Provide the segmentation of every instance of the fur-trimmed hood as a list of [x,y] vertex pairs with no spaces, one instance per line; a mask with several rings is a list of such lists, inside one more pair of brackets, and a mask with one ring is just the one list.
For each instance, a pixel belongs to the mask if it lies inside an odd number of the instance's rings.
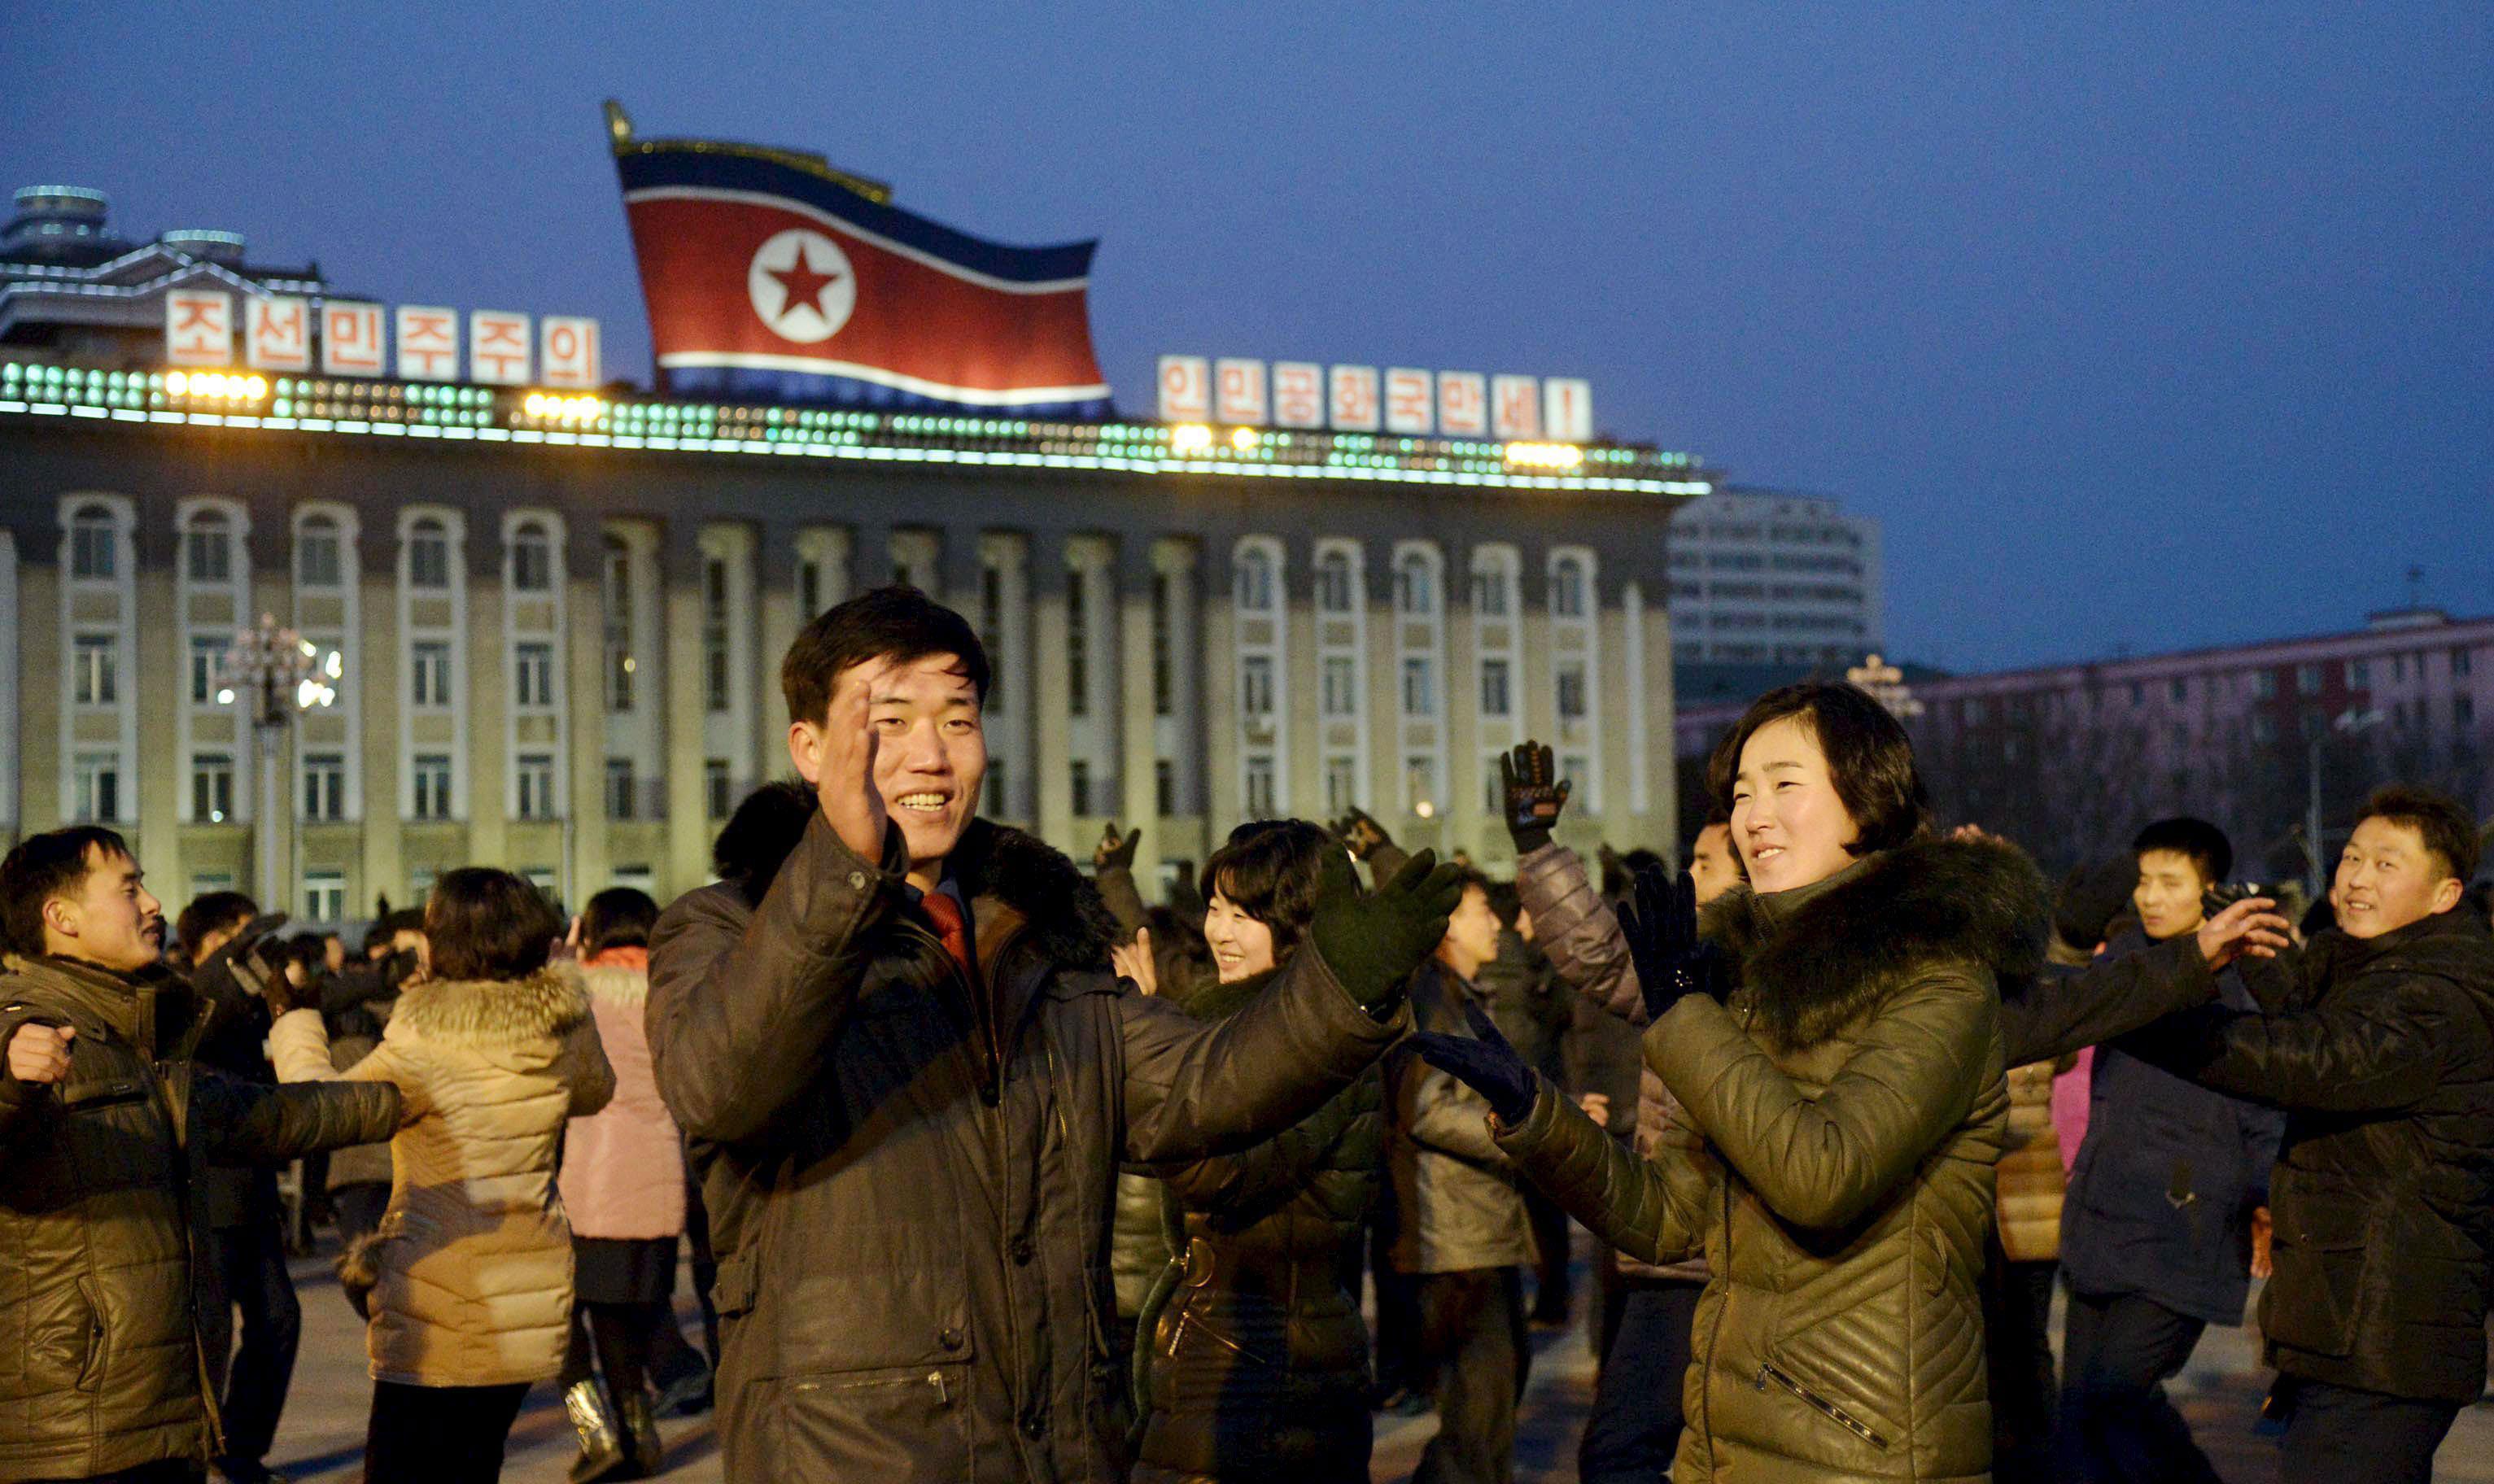
[[591,1015],[591,1002],[581,970],[575,964],[559,961],[515,981],[440,981],[411,985],[402,992],[390,1025],[444,1045],[490,1045],[543,1037],[561,1037]]
[[[1026,832],[973,818],[946,865],[965,899],[994,898],[1026,920],[1030,945],[1060,967],[1091,969],[1108,967],[1110,946],[1119,939],[1118,927],[1093,883],[1061,852]],[[786,858],[795,850],[818,806],[813,790],[800,780],[784,780],[759,788],[741,804],[714,846],[714,864],[723,882],[734,885],[749,905],[758,905]]]
[[1190,994],[1170,993],[1171,1001],[1193,1017],[1206,1022],[1225,1019],[1254,1001],[1282,973],[1282,966],[1277,967],[1228,984],[1207,979]]
[[1865,858],[1818,886],[1763,896],[1739,887],[1706,907],[1701,932],[1732,954],[1738,981],[1754,988],[1757,1022],[1773,1043],[1788,1051],[1817,1045],[1901,988],[1917,971],[1938,961],[1978,963],[2010,992],[2040,972],[2049,931],[2050,898],[2041,873],[2023,853],[2000,840],[1927,838]]

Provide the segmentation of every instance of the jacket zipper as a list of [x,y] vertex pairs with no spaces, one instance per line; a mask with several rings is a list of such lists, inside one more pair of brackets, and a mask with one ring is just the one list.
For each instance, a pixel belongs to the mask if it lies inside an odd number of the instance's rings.
[[1771,1378],[1802,1401],[1878,1449],[1885,1450],[1889,1441],[1884,1436],[1853,1416],[1841,1408],[1801,1382],[1771,1361],[1762,1361],[1755,1382],[1758,1391],[1765,1391]]

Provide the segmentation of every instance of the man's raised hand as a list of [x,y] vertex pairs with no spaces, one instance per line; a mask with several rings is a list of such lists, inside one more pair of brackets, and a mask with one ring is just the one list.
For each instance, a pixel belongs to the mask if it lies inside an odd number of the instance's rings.
[[1546,745],[1527,740],[1500,758],[1504,822],[1520,856],[1549,843],[1551,833],[1572,789],[1567,779],[1558,777],[1552,750]]
[[871,696],[890,667],[879,661],[858,667],[836,687],[820,747],[815,786],[822,812],[845,846],[870,862],[881,862],[890,814],[874,778],[879,740],[871,722]]
[[2236,901],[2200,926],[2196,937],[2199,947],[2211,972],[2223,969],[2239,956],[2275,957],[2279,950],[2289,945],[2290,923],[2272,910],[2276,904],[2272,898],[2257,896]]
[[21,1023],[9,1040],[6,1058],[10,1076],[24,1083],[54,1084],[66,1079],[71,1065],[72,1044],[76,1034],[75,1027],[50,1025],[30,1021]]

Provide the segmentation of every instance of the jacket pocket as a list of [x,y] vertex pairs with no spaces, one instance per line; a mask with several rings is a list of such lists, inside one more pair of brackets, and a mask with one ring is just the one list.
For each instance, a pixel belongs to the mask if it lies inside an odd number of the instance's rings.
[[77,1390],[91,1394],[100,1390],[104,1378],[108,1339],[101,1296],[94,1279],[83,1276],[76,1281],[76,1290],[85,1314],[83,1337],[84,1350],[79,1362],[76,1383]]
[[1772,1360],[1762,1361],[1755,1381],[1758,1391],[1767,1391],[1771,1384],[1781,1388],[1823,1418],[1844,1429],[1874,1448],[1884,1451],[1889,1447],[1889,1439],[1874,1427],[1815,1388],[1800,1380]]
[[767,1467],[774,1477],[906,1481],[968,1480],[972,1457],[967,1364],[949,1364],[803,1375],[776,1382],[776,1450]]
[[2273,1271],[2263,1297],[2260,1315],[2264,1335],[2272,1342],[2321,1356],[2344,1356],[2353,1353],[2367,1248],[2361,1233],[2301,1231],[2291,1237],[2281,1227],[2271,1239]]

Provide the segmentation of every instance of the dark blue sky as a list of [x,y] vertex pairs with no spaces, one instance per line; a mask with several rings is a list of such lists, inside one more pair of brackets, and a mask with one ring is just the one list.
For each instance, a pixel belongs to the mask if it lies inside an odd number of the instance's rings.
[[646,135],[710,135],[807,147],[897,185],[901,205],[1007,242],[1102,237],[1092,290],[1096,342],[1124,406],[1148,411],[1153,357],[1165,350],[1589,376],[1604,430],[1707,455],[1744,480],[1830,492],[1886,522],[1892,651],[1963,668],[2324,630],[2403,598],[2413,563],[2428,599],[2479,614],[2494,602],[2494,14],[2485,5],[829,5],[533,7],[512,4],[166,6],[17,2],[0,66],[0,187],[57,180],[106,189],[128,234],[197,225],[246,231],[258,259],[317,259],[342,288],[391,300],[603,316],[610,372],[648,377],[646,328],[597,101],[623,98]]

